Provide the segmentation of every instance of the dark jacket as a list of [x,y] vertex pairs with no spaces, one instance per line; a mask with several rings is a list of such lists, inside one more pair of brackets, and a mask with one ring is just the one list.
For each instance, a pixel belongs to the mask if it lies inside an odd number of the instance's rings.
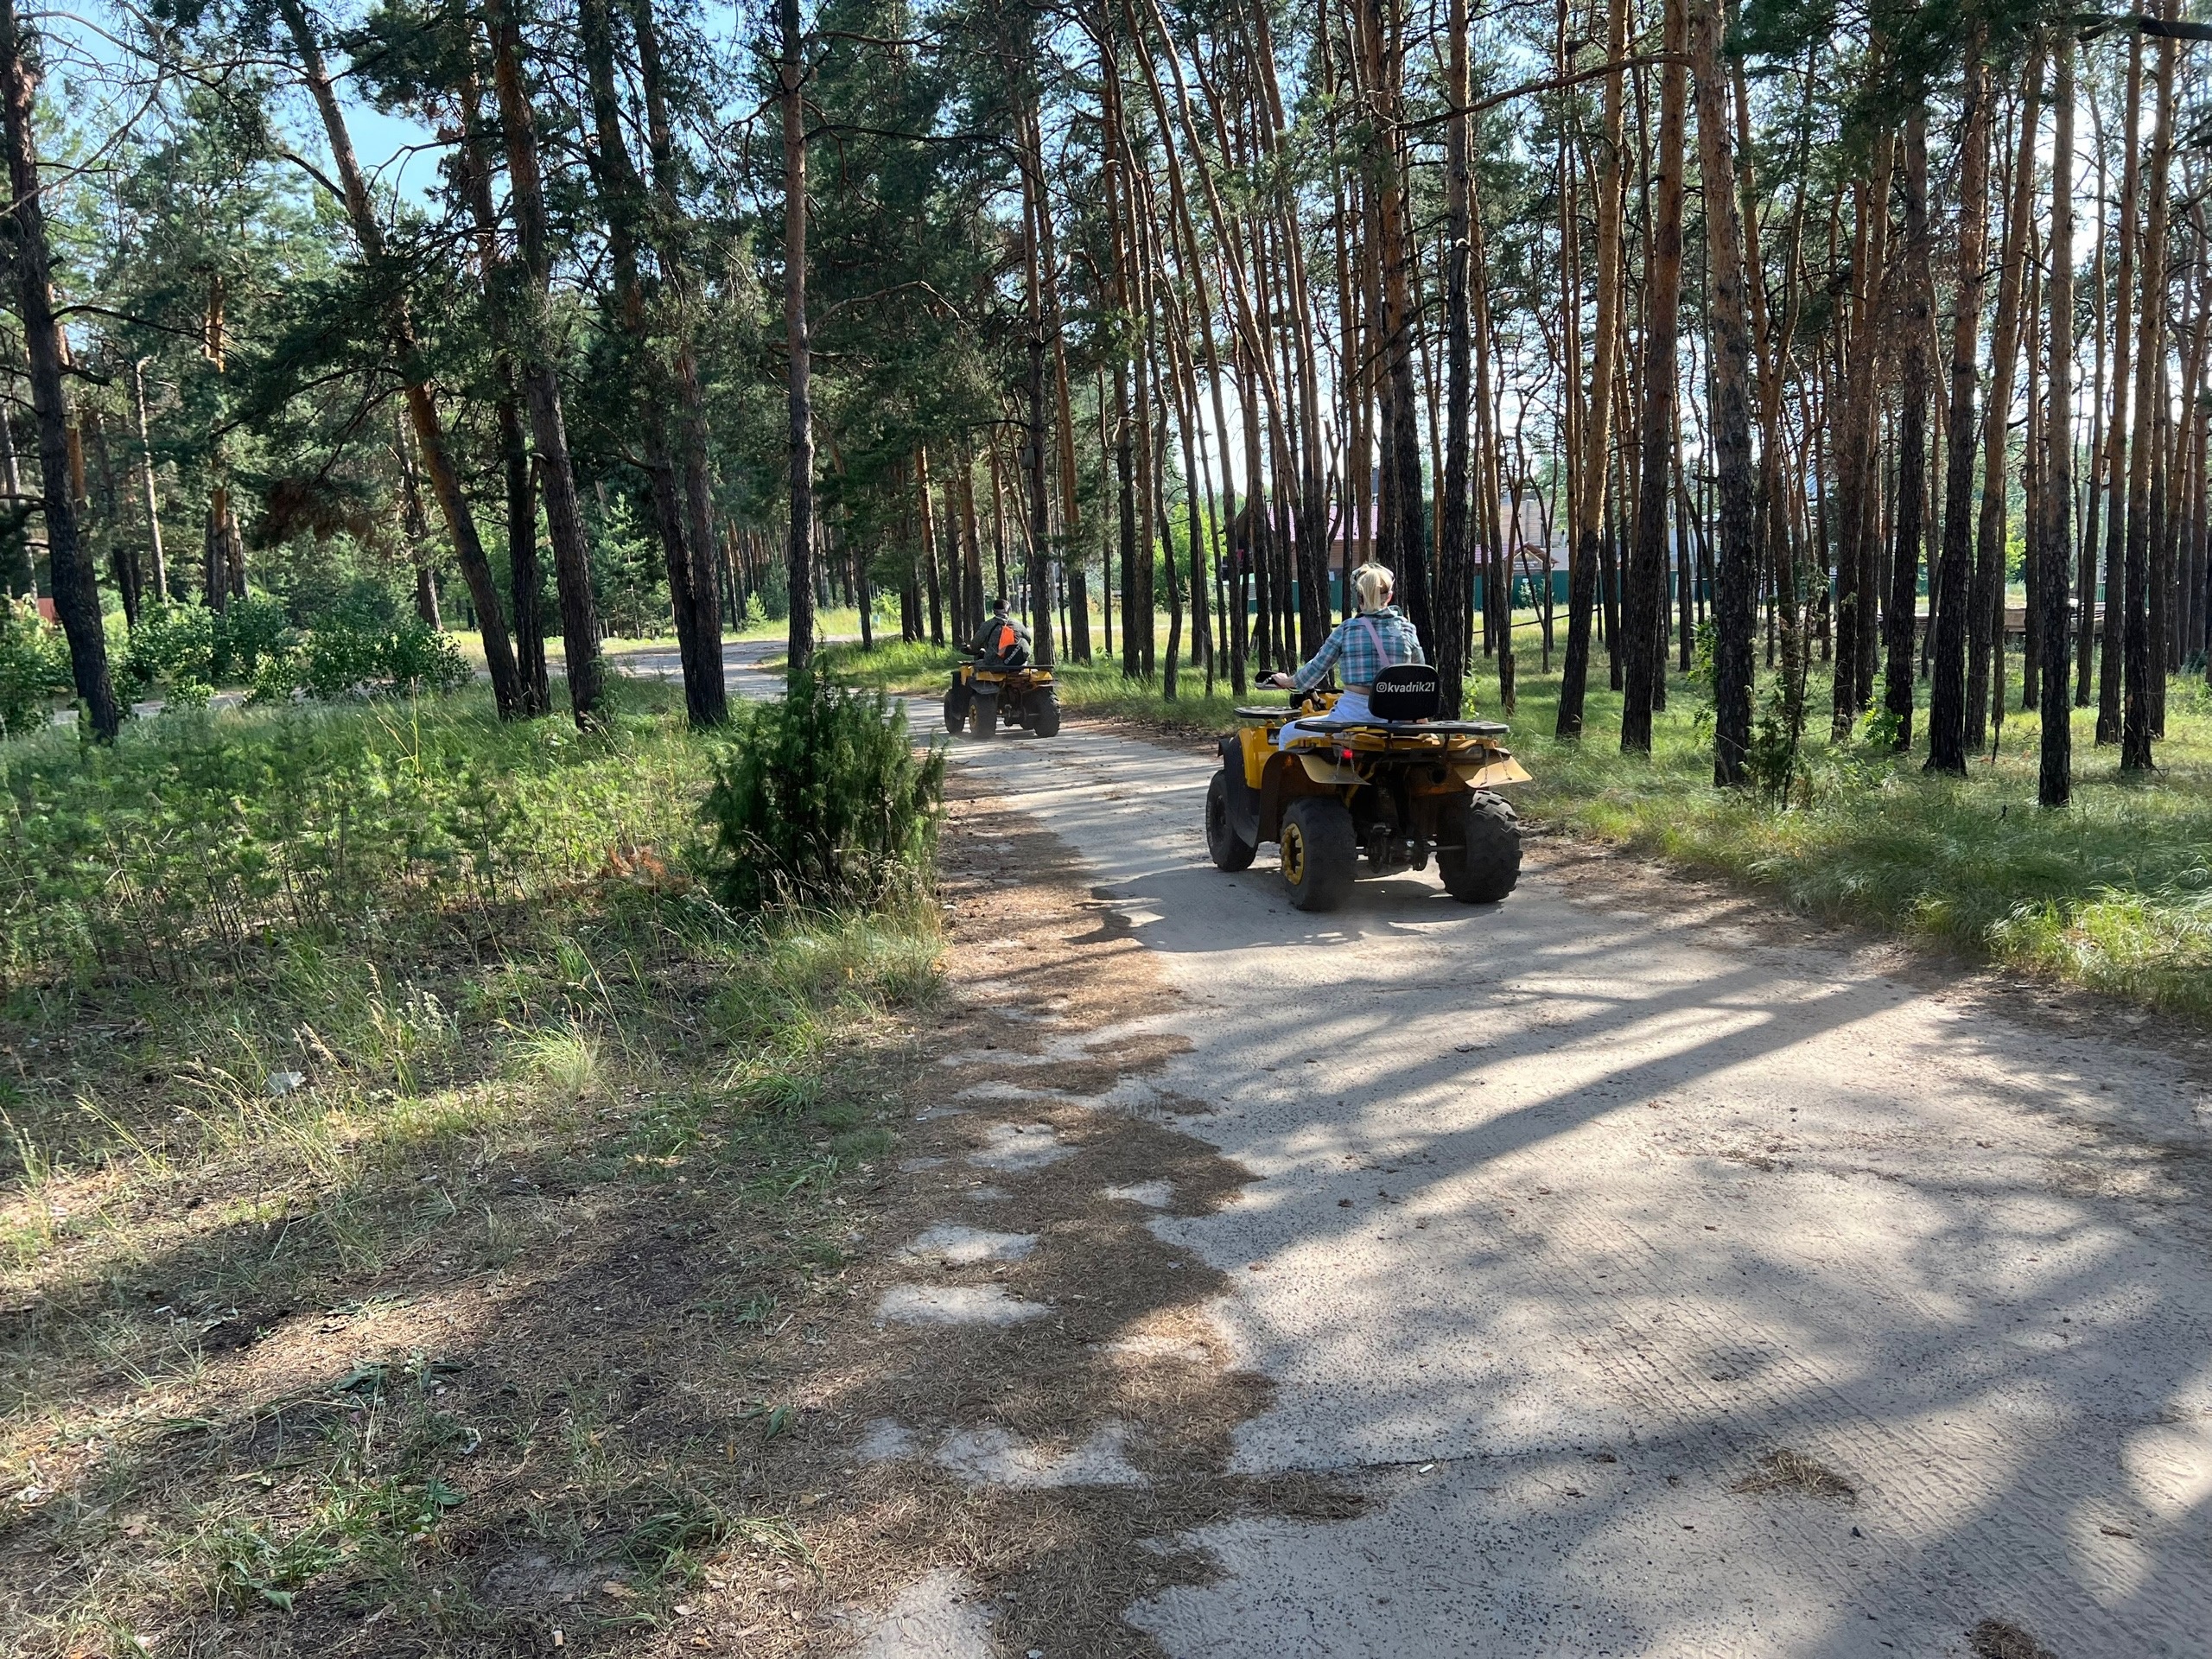
[[1009,613],[999,613],[990,617],[982,635],[978,638],[974,647],[976,654],[995,669],[1014,669],[1027,665],[1030,657],[1030,636],[1028,631]]

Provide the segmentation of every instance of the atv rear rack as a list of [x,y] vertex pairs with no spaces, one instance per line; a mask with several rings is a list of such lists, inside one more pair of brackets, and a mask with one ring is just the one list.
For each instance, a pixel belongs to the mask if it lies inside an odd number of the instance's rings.
[[1504,722],[1482,721],[1386,721],[1376,719],[1334,721],[1321,717],[1300,717],[1294,709],[1281,708],[1238,707],[1235,711],[1238,718],[1285,723],[1296,720],[1304,732],[1318,735],[1351,731],[1370,731],[1393,737],[1414,737],[1427,735],[1501,736],[1509,734],[1510,728]]

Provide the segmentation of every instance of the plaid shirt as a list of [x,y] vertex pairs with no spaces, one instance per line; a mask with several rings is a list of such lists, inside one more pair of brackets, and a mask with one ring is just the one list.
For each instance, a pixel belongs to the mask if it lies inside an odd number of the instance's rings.
[[1314,657],[1294,675],[1294,686],[1300,691],[1310,690],[1325,677],[1332,666],[1341,664],[1344,685],[1371,685],[1379,668],[1427,661],[1415,628],[1395,606],[1350,618],[1338,626]]

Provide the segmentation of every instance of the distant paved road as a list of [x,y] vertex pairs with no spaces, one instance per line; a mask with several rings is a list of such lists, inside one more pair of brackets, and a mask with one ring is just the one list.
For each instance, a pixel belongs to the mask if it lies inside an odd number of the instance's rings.
[[[730,695],[751,700],[766,700],[780,694],[784,682],[781,670],[767,671],[761,664],[784,658],[787,647],[782,640],[753,640],[726,641],[723,649],[725,684]],[[681,682],[681,658],[674,646],[625,648],[618,644],[606,650],[606,659],[610,666],[625,674],[670,682]],[[558,670],[561,665],[557,654],[549,654],[549,665]]]

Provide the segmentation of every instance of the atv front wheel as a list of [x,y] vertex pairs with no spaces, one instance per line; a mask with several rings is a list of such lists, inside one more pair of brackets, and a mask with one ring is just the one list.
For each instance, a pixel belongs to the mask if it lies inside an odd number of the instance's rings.
[[1049,689],[1041,689],[1031,695],[1027,706],[1028,723],[1033,735],[1044,738],[1055,737],[1060,728],[1060,711],[1055,693]]
[[995,695],[980,695],[974,697],[969,712],[971,727],[974,735],[982,740],[995,737],[999,719],[999,697]]
[[972,692],[964,682],[956,681],[945,692],[943,706],[943,715],[946,730],[951,734],[958,734],[966,724],[970,705],[974,700]]
[[1242,839],[1231,821],[1228,804],[1227,775],[1225,770],[1217,770],[1210,782],[1205,804],[1205,832],[1208,852],[1218,869],[1233,873],[1247,869],[1254,861],[1257,845]]
[[1480,791],[1446,804],[1439,812],[1436,862],[1446,887],[1454,899],[1465,903],[1497,903],[1514,891],[1522,862],[1517,816],[1509,804],[1493,792]]
[[1358,849],[1356,830],[1349,809],[1333,798],[1306,796],[1294,802],[1285,815],[1279,836],[1281,873],[1294,907],[1316,912],[1335,909],[1351,888]]

